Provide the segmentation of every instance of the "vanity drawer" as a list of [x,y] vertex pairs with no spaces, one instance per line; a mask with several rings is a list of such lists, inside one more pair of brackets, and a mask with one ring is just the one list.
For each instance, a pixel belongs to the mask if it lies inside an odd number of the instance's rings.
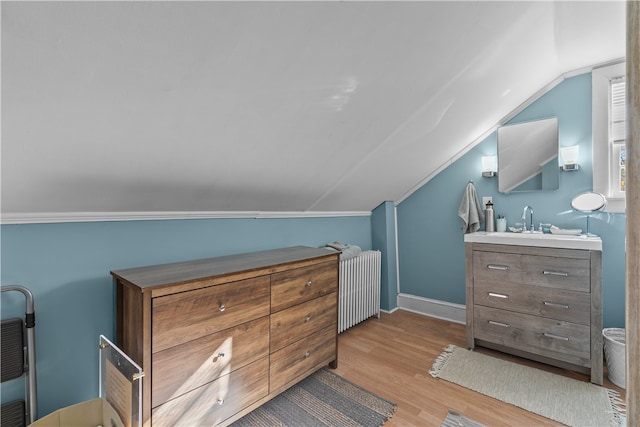
[[257,360],[269,355],[269,316],[259,319],[158,352],[153,355],[152,362],[153,379],[152,384],[152,408],[159,405]]
[[337,341],[336,334],[336,326],[331,326],[322,331],[298,341],[271,354],[270,359],[270,392],[279,391],[283,390],[285,386],[292,385],[316,370],[335,359]]
[[269,315],[270,293],[270,280],[268,275],[195,290],[154,298],[152,302],[153,321],[152,348],[154,353],[237,325],[252,320]]
[[560,360],[580,366],[590,367],[590,326],[550,319],[482,306],[474,305],[474,335],[476,339],[482,340]]
[[305,337],[319,330],[332,326],[337,330],[337,305],[336,303],[337,293],[332,293],[323,297],[306,302],[276,313],[271,316],[271,352],[275,351],[303,337]]
[[474,304],[540,316],[548,318],[586,325],[590,325],[590,308],[591,300],[590,293],[553,289],[542,287],[493,281],[477,280],[474,285]]
[[153,409],[152,414],[152,423],[154,427],[163,426],[169,427],[182,426],[215,426],[244,408],[268,394],[269,382],[268,375],[269,365],[268,358],[265,357],[203,386]]
[[338,272],[335,261],[316,264],[311,266],[293,269],[278,273],[273,273],[271,281],[271,312],[273,313],[300,303],[337,291],[338,283]]
[[590,292],[590,260],[537,255],[476,251],[473,258],[473,269],[474,279],[492,282],[505,282],[579,291],[584,292]]

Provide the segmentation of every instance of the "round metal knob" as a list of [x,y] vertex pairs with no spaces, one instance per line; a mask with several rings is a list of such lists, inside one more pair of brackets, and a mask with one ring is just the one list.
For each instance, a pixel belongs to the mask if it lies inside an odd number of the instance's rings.
[[226,308],[224,304],[221,304],[219,307],[219,311],[221,312],[225,311]]
[[226,355],[222,352],[218,353],[212,360],[213,363],[216,363],[220,357],[221,358],[225,356]]
[[310,287],[312,284],[312,280],[308,280],[306,284],[307,287]]
[[310,352],[308,351],[307,351],[304,356],[306,358],[308,358],[310,356]]
[[224,403],[224,399],[218,399],[216,403],[219,405],[222,405]]
[[305,319],[305,322],[309,322],[311,319],[311,315],[307,315]]

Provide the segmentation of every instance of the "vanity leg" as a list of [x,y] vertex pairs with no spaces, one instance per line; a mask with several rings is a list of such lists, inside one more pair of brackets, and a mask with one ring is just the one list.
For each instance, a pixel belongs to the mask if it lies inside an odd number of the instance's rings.
[[466,261],[465,266],[465,275],[466,287],[465,292],[466,302],[466,333],[467,349],[474,349],[475,345],[473,326],[474,315],[473,310],[474,305],[473,278],[473,243],[465,243],[465,257]]

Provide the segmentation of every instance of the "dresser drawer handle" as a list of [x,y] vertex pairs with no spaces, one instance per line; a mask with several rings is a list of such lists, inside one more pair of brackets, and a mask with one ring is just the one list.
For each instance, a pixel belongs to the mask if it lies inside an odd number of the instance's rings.
[[219,311],[222,312],[224,312],[226,308],[224,304],[221,304],[219,307]]
[[546,333],[543,333],[544,336],[550,338],[562,340],[566,341],[570,341],[570,337],[567,337],[553,334],[544,332]]
[[550,271],[544,270],[543,273],[545,275],[560,276],[564,277],[568,277],[569,275],[570,274],[566,272],[554,271]]
[[308,287],[311,287],[312,283],[312,280],[308,280],[306,283],[307,288]]
[[304,356],[306,358],[310,357],[310,353],[311,352],[307,351]]
[[310,314],[306,316],[305,319],[305,323],[310,321],[311,320],[311,316]]
[[221,352],[217,354],[212,360],[213,363],[215,363],[217,362],[219,358],[221,358],[225,356],[225,353]]
[[557,303],[548,301],[543,301],[543,304],[546,306],[555,307],[559,308],[570,309],[570,305],[561,303]]
[[216,403],[219,405],[222,405],[224,403],[224,399],[217,399]]
[[497,270],[506,271],[510,269],[510,266],[489,264],[488,266],[487,264],[487,268],[494,270]]
[[488,292],[488,296],[493,297],[505,299],[509,299],[509,295],[497,293],[492,292]]
[[492,325],[499,326],[507,328],[511,327],[510,326],[509,324],[495,321],[491,320],[489,320],[488,323]]

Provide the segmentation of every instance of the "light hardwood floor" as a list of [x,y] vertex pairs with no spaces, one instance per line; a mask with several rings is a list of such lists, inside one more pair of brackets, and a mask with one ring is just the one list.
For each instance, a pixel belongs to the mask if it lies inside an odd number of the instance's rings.
[[[382,313],[380,319],[371,318],[339,335],[339,363],[335,373],[397,404],[396,412],[384,427],[401,426],[439,426],[450,408],[464,415],[488,426],[556,426],[561,424],[548,419],[466,389],[443,380],[431,377],[428,372],[434,360],[449,343],[465,348],[465,326],[404,311],[399,310],[391,314]],[[587,382],[588,376],[506,355],[486,349],[478,349],[477,351],[554,372]],[[605,366],[605,381],[604,386],[619,391],[624,399],[624,391],[609,382]]]

